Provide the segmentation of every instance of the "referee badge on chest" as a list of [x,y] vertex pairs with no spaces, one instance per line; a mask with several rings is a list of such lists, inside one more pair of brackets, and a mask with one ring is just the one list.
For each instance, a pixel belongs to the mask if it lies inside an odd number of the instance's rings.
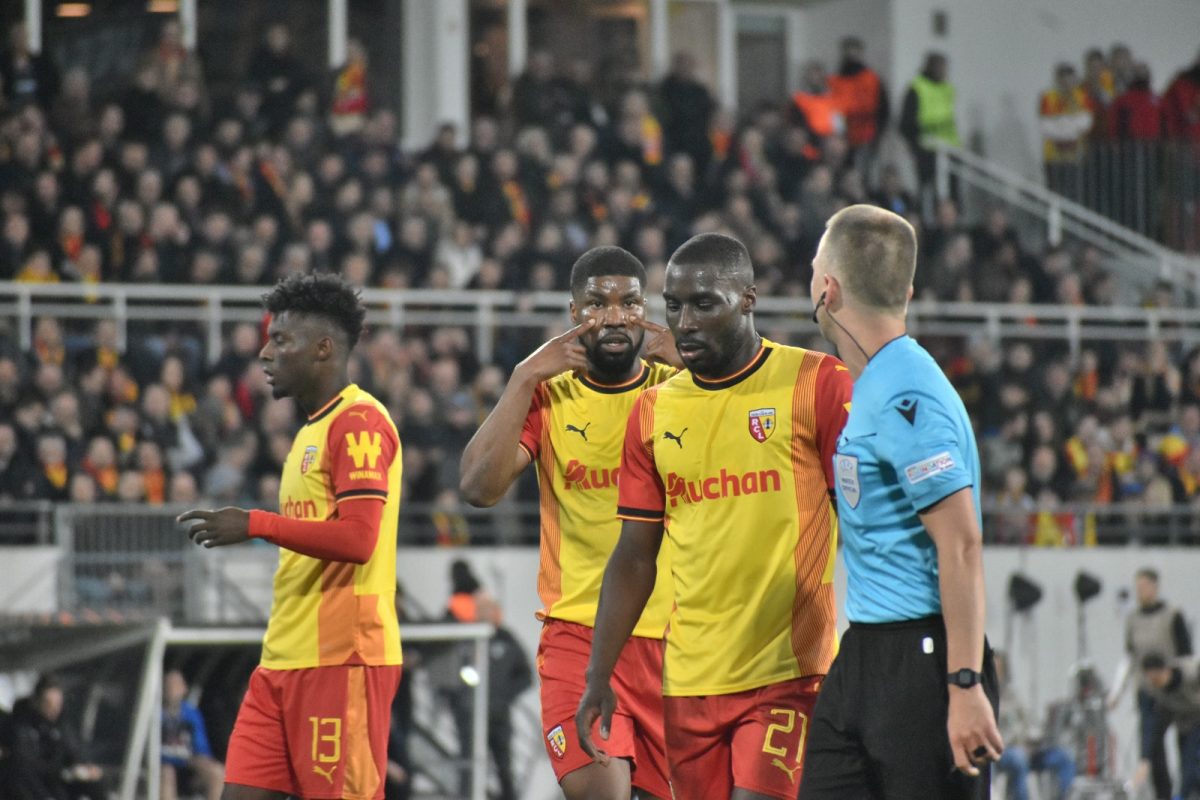
[[761,408],[749,411],[749,433],[756,441],[763,443],[772,436],[776,426],[776,408]]
[[861,490],[858,470],[859,462],[857,457],[837,453],[835,457],[835,467],[837,486],[837,490],[840,496],[852,509],[857,508],[861,495]]
[[314,444],[306,447],[300,466],[300,470],[302,474],[306,474],[316,459],[318,448]]

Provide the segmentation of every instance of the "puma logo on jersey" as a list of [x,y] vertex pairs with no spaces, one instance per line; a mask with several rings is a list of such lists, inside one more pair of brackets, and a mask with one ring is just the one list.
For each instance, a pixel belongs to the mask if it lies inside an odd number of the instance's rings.
[[357,411],[351,411],[347,412],[348,416],[357,416],[365,422],[368,418],[367,411],[363,410]]
[[796,781],[797,774],[802,768],[801,764],[791,768],[778,758],[774,758],[771,763],[774,766],[780,769],[789,775],[790,782],[794,784]]
[[587,430],[592,423],[588,422],[582,429],[572,424],[566,424],[566,432],[574,432],[579,434],[586,443],[587,441]]
[[333,774],[338,765],[334,764],[325,769],[315,764],[313,766],[313,772],[325,778],[332,786],[334,782]]
[[664,440],[670,440],[675,441],[679,448],[682,449],[682,438],[689,428],[685,427],[679,434],[674,434],[668,431],[665,431],[663,436]]

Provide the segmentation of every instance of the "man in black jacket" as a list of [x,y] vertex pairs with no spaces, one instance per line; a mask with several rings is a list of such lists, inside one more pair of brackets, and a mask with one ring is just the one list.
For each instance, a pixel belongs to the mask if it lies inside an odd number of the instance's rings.
[[712,149],[709,137],[709,126],[717,105],[707,87],[695,78],[696,63],[693,55],[685,50],[675,54],[671,71],[664,79],[658,89],[663,105],[664,129],[668,150],[673,153],[686,153],[691,157],[698,173],[705,174],[712,155]]
[[479,621],[490,622],[496,629],[489,644],[488,721],[487,737],[489,750],[495,763],[500,786],[499,800],[516,800],[517,796],[513,777],[511,744],[513,738],[511,708],[517,697],[532,685],[532,674],[529,660],[524,650],[511,631],[502,625],[502,611],[498,602],[485,594],[478,599]]
[[15,800],[104,800],[106,794],[101,782],[102,772],[97,765],[83,762],[77,737],[61,718],[64,699],[62,687],[53,676],[45,675],[39,679],[31,696],[19,700],[14,707],[11,722],[12,751],[7,784],[11,794],[4,795]]
[[1188,800],[1200,799],[1200,660],[1193,656],[1184,656],[1171,659],[1152,653],[1142,659],[1141,668],[1151,693],[1158,705],[1170,714],[1176,726],[1179,740],[1180,786],[1179,796]]

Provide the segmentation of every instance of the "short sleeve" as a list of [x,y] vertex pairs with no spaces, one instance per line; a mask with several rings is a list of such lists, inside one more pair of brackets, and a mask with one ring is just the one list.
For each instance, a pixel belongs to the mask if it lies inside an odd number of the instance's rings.
[[974,478],[964,455],[964,449],[954,417],[941,400],[930,394],[916,391],[907,391],[894,396],[880,408],[876,451],[882,460],[894,468],[899,483],[916,512],[920,513],[954,493],[974,484]]
[[821,362],[818,368],[815,399],[816,442],[828,489],[834,489],[834,470],[833,463],[839,438],[846,423],[851,405],[853,382],[848,369],[841,361],[828,355]]
[[394,429],[383,412],[373,405],[359,404],[348,408],[340,413],[330,426],[327,443],[330,460],[330,477],[334,496],[337,501],[361,497],[373,497],[386,500],[389,494],[388,473],[399,452],[399,442]]
[[546,389],[544,383],[537,386],[529,408],[518,445],[528,456],[531,462],[535,461],[540,452],[540,448],[543,431],[543,416],[542,411],[546,404]]
[[653,399],[655,392],[642,393],[633,406],[627,422],[618,484],[619,492],[617,516],[621,519],[633,521],[658,522],[664,520],[665,500],[665,490],[654,460],[653,449]]

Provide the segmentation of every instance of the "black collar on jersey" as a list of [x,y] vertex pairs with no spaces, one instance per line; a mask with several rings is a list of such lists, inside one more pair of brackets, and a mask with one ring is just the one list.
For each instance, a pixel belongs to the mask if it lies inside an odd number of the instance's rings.
[[326,417],[335,410],[343,399],[343,396],[340,392],[339,395],[329,403],[315,415],[309,418],[305,423],[306,426],[317,422]]
[[650,374],[650,367],[642,361],[640,374],[633,379],[619,384],[609,385],[597,383],[589,379],[585,372],[579,375],[579,379],[582,384],[594,391],[605,394],[620,394],[641,387],[648,381]]
[[774,349],[764,344],[749,364],[730,376],[713,381],[708,380],[692,373],[692,378],[695,385],[702,389],[715,391],[732,387],[752,376],[765,362]]

